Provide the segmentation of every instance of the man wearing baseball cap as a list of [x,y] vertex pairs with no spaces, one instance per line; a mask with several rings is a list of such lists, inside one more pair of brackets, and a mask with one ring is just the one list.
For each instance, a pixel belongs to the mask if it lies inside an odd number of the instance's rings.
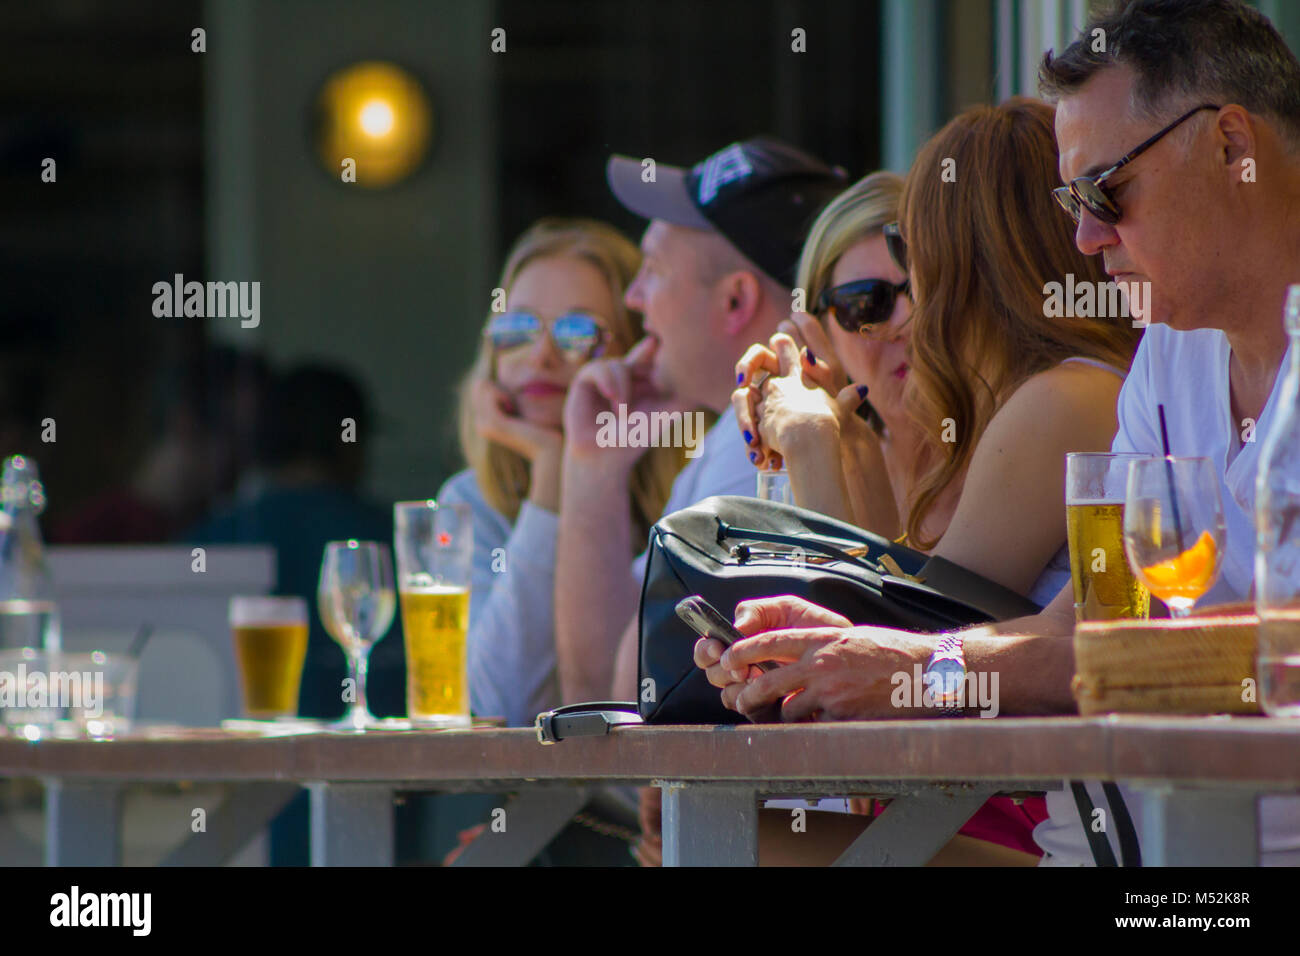
[[558,677],[564,702],[634,698],[636,671],[636,611],[645,558],[630,559],[645,543],[635,540],[627,500],[628,479],[643,448],[600,447],[598,417],[603,412],[688,412],[703,408],[720,416],[677,478],[664,513],[676,511],[714,494],[754,495],[757,478],[730,408],[735,365],[750,343],[766,342],[792,310],[791,287],[804,236],[820,209],[846,186],[844,175],[790,145],[766,136],[729,145],[688,170],[617,155],[609,160],[606,177],[615,196],[628,209],[650,220],[641,243],[644,260],[624,299],[628,307],[644,314],[646,337],[624,357],[589,362],[571,384],[565,410],[565,453],[556,570],[556,640]]

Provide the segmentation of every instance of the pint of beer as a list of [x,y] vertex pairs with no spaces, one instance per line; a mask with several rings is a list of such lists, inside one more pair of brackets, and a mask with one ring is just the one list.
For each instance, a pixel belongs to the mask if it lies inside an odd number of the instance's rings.
[[466,726],[471,722],[467,672],[467,641],[473,544],[470,512],[466,506],[439,506],[434,500],[395,503],[394,510],[399,599],[405,638],[407,673],[407,717],[413,724],[431,726]]
[[1066,493],[1068,542],[1076,621],[1123,618],[1147,618],[1149,610],[1149,592],[1132,572],[1124,550],[1123,527],[1124,502],[1129,462],[1143,455],[1072,453],[1067,456]]
[[300,684],[307,649],[308,631],[307,607],[303,599],[295,597],[251,597],[235,596],[230,600],[230,620],[243,693],[245,716],[261,719],[293,716],[297,713]]

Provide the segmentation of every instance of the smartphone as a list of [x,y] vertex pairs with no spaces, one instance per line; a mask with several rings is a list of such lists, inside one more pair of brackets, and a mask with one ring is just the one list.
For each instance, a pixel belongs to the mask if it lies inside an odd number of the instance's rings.
[[[692,595],[681,600],[675,607],[676,612],[681,619],[701,636],[711,638],[719,641],[728,647],[745,636],[735,628],[733,624],[700,595]],[[769,661],[756,664],[761,670],[768,671],[780,666],[777,662]]]

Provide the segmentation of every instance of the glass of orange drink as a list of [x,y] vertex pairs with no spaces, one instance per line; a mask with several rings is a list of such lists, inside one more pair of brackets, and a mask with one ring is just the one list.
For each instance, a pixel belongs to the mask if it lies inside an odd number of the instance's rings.
[[1209,458],[1164,456],[1135,460],[1130,464],[1123,521],[1125,553],[1134,572],[1152,594],[1167,605],[1172,617],[1185,617],[1217,580],[1226,533],[1217,474]]

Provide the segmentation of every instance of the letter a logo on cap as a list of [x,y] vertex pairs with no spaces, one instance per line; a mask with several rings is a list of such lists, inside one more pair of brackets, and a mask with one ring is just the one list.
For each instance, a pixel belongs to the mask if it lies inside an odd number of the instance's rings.
[[726,184],[746,177],[752,174],[753,170],[740,144],[733,144],[705,160],[699,182],[698,193],[698,203],[705,206],[715,198],[719,189]]

